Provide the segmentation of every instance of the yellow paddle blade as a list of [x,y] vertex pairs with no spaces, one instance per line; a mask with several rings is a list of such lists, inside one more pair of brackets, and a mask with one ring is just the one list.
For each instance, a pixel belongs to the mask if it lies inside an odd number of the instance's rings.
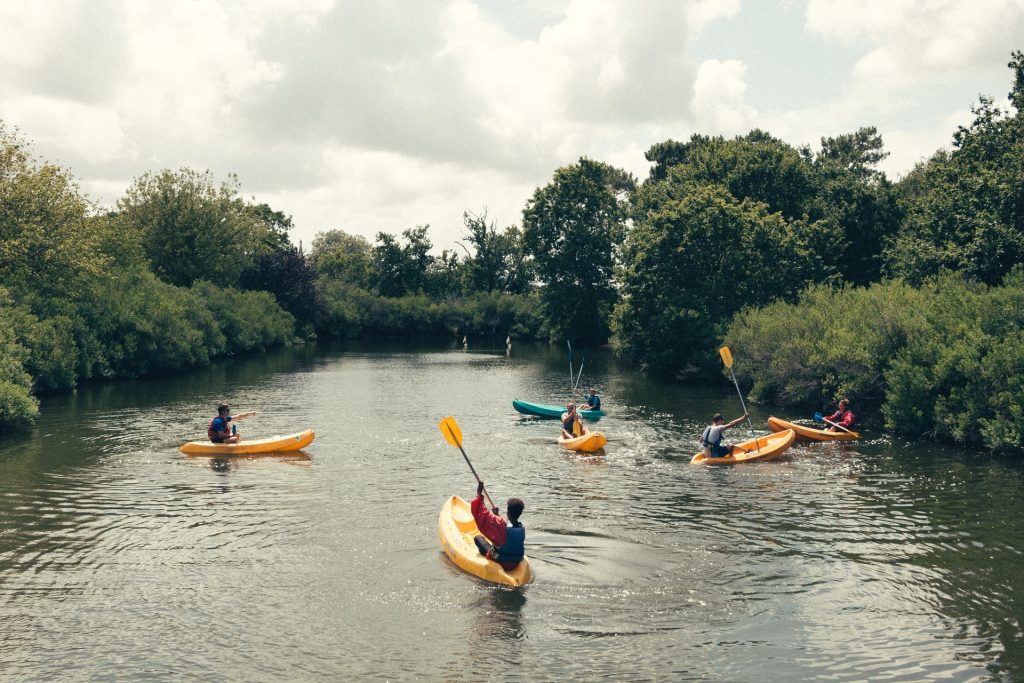
[[453,416],[446,416],[439,424],[439,428],[445,439],[451,446],[461,447],[462,439],[461,429]]
[[727,346],[724,346],[718,350],[724,364],[727,369],[731,368],[733,364],[733,359],[730,350]]

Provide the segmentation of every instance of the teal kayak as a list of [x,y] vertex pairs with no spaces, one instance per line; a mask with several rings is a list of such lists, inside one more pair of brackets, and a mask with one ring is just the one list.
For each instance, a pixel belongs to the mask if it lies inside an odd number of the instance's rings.
[[[514,399],[512,403],[515,410],[523,414],[540,417],[560,419],[565,410],[564,406],[549,405],[522,401],[518,399]],[[596,420],[605,415],[605,411],[601,410],[580,410],[579,413],[585,419],[592,420]]]

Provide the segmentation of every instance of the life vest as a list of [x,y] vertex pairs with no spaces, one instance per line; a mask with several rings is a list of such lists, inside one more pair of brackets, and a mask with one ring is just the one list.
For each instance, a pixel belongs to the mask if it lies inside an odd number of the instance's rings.
[[588,397],[587,402],[589,409],[594,410],[600,410],[601,405],[601,401],[599,397],[595,394],[594,396]]
[[[219,416],[211,420],[208,427],[208,438],[213,442],[218,442],[221,438],[218,433],[214,428],[214,423],[217,419],[221,419]],[[228,422],[224,420],[225,431],[228,431]]]
[[712,442],[708,440],[713,426],[712,424],[706,428],[701,438],[701,444],[713,447],[716,447],[720,445],[723,437],[724,430],[718,430],[718,437],[716,441]]
[[506,542],[501,546],[492,546],[492,559],[502,563],[516,563],[522,561],[525,555],[525,527],[519,522],[507,528]]

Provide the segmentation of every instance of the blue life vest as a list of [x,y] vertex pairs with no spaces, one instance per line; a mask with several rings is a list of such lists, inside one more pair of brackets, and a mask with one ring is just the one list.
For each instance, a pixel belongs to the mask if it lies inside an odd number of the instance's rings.
[[525,528],[521,523],[517,523],[509,528],[508,526],[506,541],[504,545],[494,547],[494,559],[499,562],[513,563],[523,561],[525,554]]
[[587,403],[590,409],[595,410],[601,410],[601,400],[596,394],[587,398]]

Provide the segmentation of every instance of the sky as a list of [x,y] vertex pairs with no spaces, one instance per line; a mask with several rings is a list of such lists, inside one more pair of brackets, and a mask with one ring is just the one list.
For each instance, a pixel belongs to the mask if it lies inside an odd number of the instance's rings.
[[1006,65],[1013,50],[1024,49],[1024,0],[171,0],[0,0],[0,120],[29,141],[37,158],[69,168],[98,208],[113,207],[136,178],[151,170],[195,168],[221,181],[237,174],[243,196],[293,216],[292,241],[309,246],[317,233],[336,228],[368,237],[428,224],[436,250],[451,248],[464,234],[463,213],[486,214],[499,228],[521,223],[522,210],[535,190],[549,182],[556,170],[585,156],[623,168],[642,180],[650,169],[643,153],[658,142],[700,134],[740,135],[758,127],[791,144],[819,147],[821,139],[876,126],[890,154],[880,167],[894,180],[950,143],[957,126],[968,123],[980,94],[1005,102],[1013,77]]

